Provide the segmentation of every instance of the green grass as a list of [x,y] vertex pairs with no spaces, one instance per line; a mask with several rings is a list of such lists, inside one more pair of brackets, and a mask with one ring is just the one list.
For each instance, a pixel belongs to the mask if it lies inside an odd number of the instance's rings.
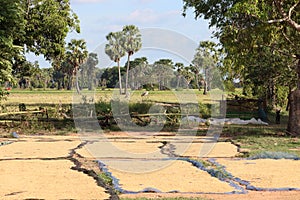
[[105,173],[101,173],[97,175],[99,176],[99,178],[103,180],[103,181],[106,185],[113,186],[113,181],[111,177],[110,177]]
[[[52,89],[47,89],[45,90],[41,89],[37,90],[21,89],[14,89],[9,92],[10,94],[7,99],[8,100],[3,103],[8,104],[13,104],[20,103],[31,104],[44,103],[53,104],[62,103],[64,104],[68,103],[72,103],[72,99],[73,95],[77,95],[73,91]],[[201,91],[195,90],[190,89],[190,90],[177,91],[173,90],[167,91],[149,91],[149,95],[145,97],[141,97],[141,94],[146,90],[131,91],[129,102],[164,102],[177,103],[182,101],[187,102],[193,102],[198,101],[204,103],[213,103],[211,95],[203,95]],[[100,101],[104,101],[109,102],[113,98],[119,97],[118,90],[114,89],[100,90],[98,89],[94,91],[83,90],[82,93],[84,94],[93,95],[95,98],[95,102]],[[125,99],[125,96],[121,96],[121,98]]]
[[[62,135],[75,131],[74,124],[69,121],[66,121],[58,114],[59,104],[62,104],[64,113],[71,114],[71,106],[74,93],[73,91],[51,89],[43,90],[27,90],[13,89],[8,97],[7,101],[4,101],[2,105],[8,106],[0,112],[18,111],[20,103],[24,103],[29,110],[37,110],[41,105],[47,107],[51,118],[57,119],[55,123],[48,123],[44,121],[39,121],[38,117],[30,115],[23,117],[21,122],[7,125],[7,131],[21,131],[31,133],[45,132],[46,133],[55,132]],[[280,125],[275,124],[275,113],[268,113],[268,117],[270,121],[270,126],[250,125],[225,125],[221,136],[232,137],[234,141],[242,143],[242,148],[246,148],[251,150],[251,156],[260,152],[267,151],[274,151],[291,152],[300,155],[299,151],[300,143],[297,138],[292,138],[286,137],[285,132],[288,118],[285,112],[283,113]],[[180,102],[177,98],[195,97],[197,101],[202,103],[200,108],[202,114],[210,109],[206,106],[215,102],[210,101],[210,95],[204,96],[201,91],[194,90],[172,91],[150,91],[148,97],[141,97],[143,90],[132,91],[129,101],[130,106],[133,111],[144,113],[149,111],[144,108],[150,109],[145,104],[153,104],[153,102],[163,102],[176,103]],[[95,102],[102,102],[95,105],[104,113],[111,111],[107,110],[107,105],[109,105],[114,93],[118,94],[118,90],[110,89],[112,90],[103,90],[89,91],[85,90],[81,93],[90,97],[95,94]],[[170,122],[163,130],[168,131],[177,130],[176,124]],[[197,135],[206,135],[207,125],[199,126]],[[249,115],[249,113],[243,111],[243,113],[228,112],[228,114],[241,115]],[[188,123],[183,127],[188,129],[196,126],[192,123]],[[120,130],[113,123],[110,130]],[[188,135],[190,131],[188,130],[181,134]],[[28,124],[27,121],[32,122]],[[5,120],[1,122],[5,123]]]
[[300,156],[300,138],[282,137],[267,136],[259,135],[251,135],[253,136],[247,135],[249,136],[237,136],[237,137],[233,139],[233,141],[241,144],[241,148],[249,149],[250,151],[249,157],[254,156],[263,152],[284,152],[294,154]]

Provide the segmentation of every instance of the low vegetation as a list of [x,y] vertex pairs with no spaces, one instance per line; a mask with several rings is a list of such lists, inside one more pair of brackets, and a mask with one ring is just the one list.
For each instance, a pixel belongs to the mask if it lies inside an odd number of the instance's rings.
[[[22,134],[53,134],[62,135],[77,131],[72,118],[72,98],[74,94],[69,91],[45,90],[12,90],[6,102],[2,106],[2,113],[19,112],[21,108],[26,111],[34,111],[47,110],[47,113],[32,113],[0,116],[0,121],[2,132],[7,134],[7,138],[13,131]],[[197,135],[201,136],[205,136],[210,124],[205,123],[187,122],[181,121],[181,115],[186,113],[183,106],[179,110],[178,104],[174,104],[176,98],[173,91],[151,91],[149,95],[145,98],[141,97],[142,91],[134,91],[128,103],[118,103],[123,108],[128,108],[130,114],[133,122],[141,127],[146,126],[151,126],[151,121],[156,114],[159,123],[160,115],[166,115],[166,118],[161,118],[164,125],[163,131],[177,131],[180,123],[182,130],[180,134],[188,135],[192,133],[189,130],[198,126]],[[236,143],[240,144],[241,148],[248,149],[250,153],[245,156],[254,156],[264,152],[285,152],[300,156],[300,145],[299,138],[291,137],[285,133],[288,118],[285,112],[282,113],[280,125],[275,123],[275,113],[268,112],[269,126],[253,125],[224,125],[221,135],[223,137],[230,138]],[[111,100],[115,90],[95,90],[95,108],[101,129],[109,131],[118,131],[120,129],[114,120],[111,105]],[[234,106],[227,108],[227,117],[239,117],[249,119],[253,117],[257,117],[257,112]],[[211,104],[204,102],[208,102],[208,97],[195,90],[195,94],[199,97],[198,101],[203,103],[198,103],[199,116],[203,118],[210,118]]]

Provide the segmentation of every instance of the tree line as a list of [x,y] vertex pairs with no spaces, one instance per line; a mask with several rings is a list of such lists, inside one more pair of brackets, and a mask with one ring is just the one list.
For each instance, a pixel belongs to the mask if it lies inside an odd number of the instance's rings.
[[[203,56],[204,51],[201,46],[204,44],[214,44],[208,41],[203,41],[195,55],[193,63],[187,66],[179,62],[174,63],[171,59],[162,59],[158,60],[153,63],[149,63],[147,57],[136,58],[123,66],[117,66],[102,68],[96,67],[99,62],[96,53],[89,53],[84,63],[79,66],[78,71],[78,85],[79,89],[87,89],[92,90],[96,88],[104,90],[107,88],[119,88],[119,80],[120,82],[119,71],[121,76],[121,82],[125,84],[127,71],[127,67],[130,66],[128,72],[128,89],[135,90],[146,89],[146,90],[193,89],[203,90],[203,94],[207,94],[210,89],[218,87],[212,82],[212,76],[218,76],[217,59],[214,59],[210,54]],[[33,63],[25,61],[21,67],[14,69],[12,73],[16,80],[16,83],[6,82],[6,89],[11,87],[23,89],[46,88],[72,90],[74,67],[68,60],[63,60],[58,68],[40,68],[38,62]]]

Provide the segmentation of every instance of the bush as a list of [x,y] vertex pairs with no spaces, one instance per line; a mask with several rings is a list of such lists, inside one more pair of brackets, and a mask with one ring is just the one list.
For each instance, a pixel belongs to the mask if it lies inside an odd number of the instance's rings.
[[201,117],[206,119],[211,117],[211,106],[212,105],[208,104],[199,103],[199,111],[201,115]]

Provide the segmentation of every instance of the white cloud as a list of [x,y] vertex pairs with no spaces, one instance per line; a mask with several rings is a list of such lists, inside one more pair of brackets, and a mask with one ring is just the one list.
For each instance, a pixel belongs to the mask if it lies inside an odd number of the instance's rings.
[[174,16],[180,16],[180,11],[178,10],[173,10],[161,13],[155,12],[154,10],[150,9],[139,9],[141,10],[136,10],[132,12],[126,17],[123,20],[124,22],[129,23],[139,23],[144,24],[158,23],[165,22],[169,20]]
[[129,22],[147,23],[151,23],[155,22],[159,19],[159,15],[152,10],[150,9],[144,9],[142,10],[136,10],[129,14],[129,15],[125,20]]

